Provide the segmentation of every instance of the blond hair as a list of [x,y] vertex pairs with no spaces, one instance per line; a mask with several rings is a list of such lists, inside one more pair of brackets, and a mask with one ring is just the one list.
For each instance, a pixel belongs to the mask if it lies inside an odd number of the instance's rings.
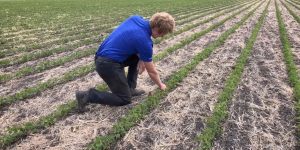
[[152,29],[155,28],[157,28],[159,33],[161,34],[165,34],[173,32],[173,31],[175,27],[175,19],[169,14],[165,12],[158,12],[160,13],[155,13],[150,19],[150,25]]

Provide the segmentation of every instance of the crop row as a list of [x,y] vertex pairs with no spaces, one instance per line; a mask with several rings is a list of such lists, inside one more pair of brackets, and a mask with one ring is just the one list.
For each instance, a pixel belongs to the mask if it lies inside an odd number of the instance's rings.
[[[45,32],[38,32],[34,34],[20,35],[22,37],[18,39],[16,37],[10,38],[5,38],[4,44],[2,45],[3,49],[7,49],[17,44],[21,45],[22,44],[28,45],[30,43],[25,43],[28,42],[39,42],[46,41],[51,38],[56,38],[60,39],[60,38],[68,36],[77,34],[77,33],[95,30],[100,27],[103,28],[111,27],[111,25],[115,25],[123,19],[121,18],[127,17],[123,14],[118,14],[119,18],[118,20],[114,20],[117,22],[112,23],[108,23],[105,20],[98,20],[101,22],[96,21],[96,20],[92,22],[83,24],[80,24],[80,26],[76,25],[73,25],[73,26],[69,28],[65,28],[55,29],[55,31],[51,33],[47,36],[44,36]],[[185,15],[180,16],[184,18],[190,13],[194,11],[188,12],[184,9],[185,10],[178,10],[171,12],[176,16],[184,11],[187,14]],[[34,39],[31,37],[40,37]],[[198,10],[193,10],[196,11],[200,11]],[[105,24],[102,23],[106,22]],[[22,42],[19,41],[22,40]]]
[[165,97],[178,86],[187,75],[194,69],[195,69],[198,64],[205,59],[210,56],[211,53],[217,48],[223,45],[227,38],[239,28],[255,11],[259,6],[258,6],[246,15],[235,25],[224,33],[215,41],[209,44],[202,52],[198,54],[191,60],[189,64],[181,68],[169,78],[170,79],[166,82],[168,89],[165,91],[161,91],[157,90],[153,95],[148,97],[147,100],[139,104],[131,110],[130,110],[128,114],[122,118],[113,126],[112,130],[109,134],[102,136],[98,137],[90,144],[89,149],[108,149],[128,132],[130,128],[134,126],[138,122],[144,118],[148,113],[159,105],[161,99]]
[[[14,73],[1,75],[0,74],[1,78],[0,82],[6,82],[13,79],[19,78],[24,76],[29,75],[33,73],[38,73],[51,68],[62,65],[67,62],[73,61],[73,60],[88,56],[92,54],[94,54],[94,50],[96,47],[96,45],[93,47],[83,51],[79,51],[67,56],[62,57],[55,60],[47,61],[42,62],[38,64],[34,67],[33,66],[27,67],[25,67]],[[236,9],[237,8],[233,8],[213,16],[207,19],[194,24],[189,25],[177,31],[173,34],[171,35],[173,36],[177,35],[181,33],[189,30],[200,25],[208,22],[231,11]],[[214,28],[217,26],[213,26],[210,28]],[[202,35],[203,35],[207,32],[203,32]],[[160,54],[163,55],[163,54],[164,53]],[[162,40],[161,38],[160,41]]]
[[[85,44],[91,44],[99,41],[96,40],[99,38],[99,33],[103,32],[103,34],[111,32],[116,24],[115,23],[113,24],[107,24],[104,26],[99,26],[90,29],[86,27],[82,29],[86,32],[81,32],[76,30],[72,30],[71,33],[67,33],[62,35],[59,39],[56,34],[55,36],[56,40],[50,40],[47,42],[35,42],[30,45],[28,44],[24,44],[27,46],[18,48],[3,50],[5,51],[0,52],[0,57],[10,56],[16,53],[24,52],[28,52],[39,49],[46,48],[51,45],[56,45],[56,46],[60,45],[62,46],[54,49],[66,49],[64,48],[66,44],[75,45],[73,44],[81,46]],[[6,59],[2,61],[4,66],[8,64],[10,62]],[[192,21],[192,19],[188,19],[188,21]],[[29,59],[25,59],[25,55],[23,59],[27,60]],[[197,18],[193,18],[194,20],[198,18],[197,16]],[[79,42],[71,43],[75,41]],[[81,40],[83,40],[84,41],[79,41]],[[46,49],[45,49],[45,50],[49,51]],[[37,38],[40,39],[42,38]],[[13,59],[16,60],[18,59]]]
[[[75,106],[75,102],[74,101],[70,101],[69,103],[64,105],[60,107],[54,112],[48,116],[42,118],[38,121],[37,122],[33,122],[27,123],[22,126],[17,127],[13,128],[10,129],[9,135],[6,136],[1,138],[2,144],[2,145],[6,145],[18,139],[23,136],[25,136],[29,133],[35,132],[39,130],[38,129],[47,127],[48,126],[53,124],[64,116],[68,114],[71,110],[73,110]],[[246,10],[246,8],[230,16],[231,19],[233,17],[237,14],[245,10]],[[190,43],[189,40],[183,40],[187,43],[186,44]],[[207,49],[202,55],[206,54],[209,49]],[[196,37],[192,36],[189,38],[192,39]],[[174,49],[178,49],[178,47],[174,47]],[[227,18],[226,18],[227,20],[229,19]],[[248,8],[251,6],[247,7]],[[223,43],[218,43],[221,44]]]
[[[245,5],[245,3],[241,3],[243,4],[237,5],[237,6],[225,11],[225,12],[217,14],[205,20],[192,24],[185,26],[182,28],[176,31],[171,34],[169,34],[161,38],[156,39],[154,42],[156,44],[160,43],[163,40],[179,34],[185,31],[187,31],[200,25],[208,22],[214,19],[215,18],[216,18],[232,11],[238,8],[235,7],[239,7]],[[223,11],[223,9],[218,9],[212,12],[209,12],[202,15],[199,17],[203,17],[204,15],[208,15],[209,13],[213,13],[221,11]],[[250,5],[256,2],[257,1],[249,1]]]
[[300,10],[300,6],[297,5],[297,3],[296,5],[294,1],[285,1],[287,2],[291,5],[295,7],[296,9]]
[[[100,14],[102,14],[104,14],[99,17],[99,15],[94,16],[92,15],[87,16],[81,15],[74,17],[71,18],[69,17],[59,20],[53,24],[54,23],[50,23],[46,24],[46,28],[31,29],[23,31],[16,31],[18,32],[14,33],[13,34],[11,30],[6,32],[7,31],[2,30],[3,35],[7,36],[7,34],[9,31],[9,35],[15,35],[20,33],[29,34],[32,32],[40,31],[42,32],[46,32],[47,30],[51,30],[55,31],[59,29],[63,28],[67,26],[73,26],[79,24],[83,25],[86,24],[90,24],[88,23],[93,22],[96,20],[100,20],[104,22],[111,23],[116,21],[117,17],[108,17],[105,13],[105,12],[109,12],[109,16],[113,16],[128,15],[133,12],[144,15],[151,14],[156,11],[161,10],[173,10],[177,11],[179,9],[185,10],[189,10],[193,11],[195,9],[199,9],[199,6],[200,6],[200,9],[208,6],[215,5],[220,5],[209,1],[201,1],[201,5],[193,5],[185,2],[183,1],[177,1],[172,4],[172,6],[163,2],[153,1],[149,4],[144,4],[140,3],[136,3],[136,7],[137,6],[143,5],[143,9],[133,10],[135,9],[131,6],[127,6],[117,7],[117,5],[121,4],[122,6],[122,3],[117,3],[113,9],[109,10],[107,10],[105,6],[110,6],[109,2],[110,3],[115,3],[115,1],[110,1],[108,2],[100,3],[100,7],[101,9],[96,10],[101,12]],[[233,1],[221,2],[220,1],[221,6],[222,4],[233,3],[237,1],[235,0]],[[99,3],[94,4],[94,7],[95,6],[99,5]],[[93,10],[87,9],[92,12],[96,9]],[[92,13],[90,14],[99,14],[100,13]],[[49,24],[50,25],[54,26],[49,28]],[[160,3],[159,6],[155,4]],[[43,17],[48,19],[52,17],[46,18],[48,17]],[[9,21],[11,21],[15,18],[10,17],[13,19]],[[27,13],[31,13],[29,12],[27,11]],[[48,15],[47,12],[46,15]],[[70,10],[73,11],[75,10]],[[147,14],[144,13],[146,12]],[[26,15],[28,14],[23,14]]]
[[[104,13],[100,13],[100,17],[99,15],[93,16],[92,14],[94,13],[88,14],[90,16],[86,16],[83,14],[79,15],[75,17],[60,17],[64,19],[61,19],[51,20],[52,17],[56,17],[56,15],[61,15],[56,12],[61,13],[60,10],[56,10],[55,8],[48,11],[48,9],[46,14],[41,15],[36,18],[31,18],[23,17],[24,21],[24,23],[28,19],[32,22],[30,23],[37,23],[35,25],[39,26],[44,25],[45,19],[47,23],[46,26],[47,27],[50,25],[54,25],[59,28],[68,25],[74,25],[79,22],[87,23],[92,20],[94,20],[94,18],[98,20],[100,19],[107,22],[117,19],[116,17],[110,18],[112,17],[107,17]],[[51,6],[55,6],[58,3],[55,3],[52,5],[53,3],[48,4],[46,4],[50,2],[45,1],[44,5],[41,5],[41,3],[36,3],[40,6],[34,5],[36,4],[31,4],[32,9],[25,11],[27,12],[21,15],[23,16],[27,16],[31,14],[31,13],[35,13],[35,14],[45,9],[44,6],[47,6],[47,8],[51,8]],[[127,13],[133,9],[132,6],[123,6],[118,9],[115,8],[111,8],[110,15],[115,16],[121,15],[119,14],[121,13]],[[23,21],[19,21],[19,18],[15,18],[14,14],[9,14],[5,16],[6,17],[10,17],[12,19],[5,22],[0,22],[4,25],[10,25],[8,24],[14,21],[18,23]],[[101,8],[93,9],[87,9],[86,8],[85,13],[90,11],[91,12],[104,12],[108,10],[104,7],[99,7]],[[139,5],[147,6],[143,8],[145,9],[153,9],[156,7],[153,4],[156,2],[150,5],[142,4]],[[24,8],[28,7],[28,5],[30,6],[29,2],[25,3],[24,2],[24,6],[16,10],[15,11],[16,14]],[[23,33],[29,31],[29,32],[39,30],[43,30],[43,29],[47,30],[47,28],[40,28],[38,29],[29,29],[24,31],[20,31]],[[162,7],[163,7],[167,10],[171,8],[170,6],[165,6],[162,2],[162,5],[156,6],[158,9]],[[109,2],[105,3],[101,2],[102,3],[94,3],[93,2],[94,6],[108,4],[109,6]],[[14,29],[10,30],[7,31],[3,30],[1,31],[6,35],[7,32],[13,33]],[[67,5],[73,4],[77,5],[77,8],[80,2],[70,3]],[[9,9],[14,9],[14,7],[20,7],[16,4],[15,6],[7,6],[11,8]],[[56,8],[63,7],[64,7],[65,3],[63,1],[60,6]],[[70,12],[74,11],[73,9],[63,9],[66,11]],[[89,7],[89,5],[79,7],[81,8],[85,7]],[[16,27],[16,25],[12,23],[11,27],[12,26]],[[3,20],[5,20],[6,19],[3,15]],[[116,3],[116,5],[122,4],[120,3]],[[72,13],[78,13],[78,11],[76,11]],[[16,29],[17,35],[18,33],[18,29]],[[178,5],[178,2],[173,4]],[[41,18],[39,18],[41,16],[45,16]],[[38,19],[43,19],[39,21],[38,20]],[[88,0],[87,3],[89,3]],[[180,0],[179,3],[181,3]],[[178,7],[173,7],[176,8]],[[5,13],[1,14],[2,15]],[[67,23],[65,24],[62,23]]]
[[[74,56],[79,56],[76,54],[75,54],[71,56],[66,56],[66,58],[60,58],[54,61],[49,61],[43,62],[39,64],[35,68],[29,67],[22,68],[22,69],[13,74],[6,74],[2,75],[2,82],[8,81],[16,77],[16,78],[21,77],[25,75],[28,75],[34,72],[36,73],[62,64],[63,63],[68,61],[60,61],[63,60],[67,60],[69,61],[80,57],[76,57]],[[198,26],[216,18],[229,12],[237,8],[233,8],[221,13],[209,18],[209,19],[204,20],[197,23],[186,26],[173,34],[170,34],[173,36],[181,33],[190,29]],[[27,56],[23,58],[25,59],[30,58],[35,58],[39,56],[42,56],[50,54],[57,52],[56,50],[63,50],[59,48],[60,49],[53,49],[56,51],[52,52],[51,50],[47,51],[43,51],[40,53],[29,55],[25,55]],[[84,52],[76,52],[79,53],[92,53],[91,50],[92,52],[94,48],[87,50]],[[167,36],[164,38],[158,40],[160,41],[155,40],[155,43],[159,43],[164,39],[171,37],[172,36]],[[17,61],[20,60],[20,61],[24,59],[14,59]],[[9,60],[6,60],[6,62],[9,62]],[[84,56],[82,55],[80,55],[80,56]],[[74,59],[70,59],[73,58],[75,58]],[[59,62],[61,63],[56,63]]]
[[[57,35],[55,35],[56,40],[49,40],[46,42],[35,42],[30,45],[27,43],[25,47],[10,49],[5,50],[0,53],[1,57],[9,56],[14,54],[18,52],[19,53],[25,51],[23,52],[27,52],[32,51],[37,49],[46,48],[50,45],[55,45],[57,46],[59,44],[64,45],[69,43],[73,44],[72,42],[76,40],[78,40],[88,38],[89,42],[88,44],[96,42],[95,40],[89,40],[92,39],[97,39],[98,36],[101,31],[104,33],[108,33],[112,31],[114,25],[115,27],[116,23],[112,24],[106,24],[103,26],[98,26],[94,28],[88,29],[90,28],[83,28],[84,32],[83,33],[79,31],[75,30],[73,30],[69,33],[64,34],[60,37],[62,38],[57,38]],[[79,45],[87,44],[86,40],[85,40]],[[120,21],[119,19],[118,23]],[[42,38],[37,38],[40,39]]]
[[218,101],[214,108],[212,116],[209,117],[206,122],[206,127],[198,137],[198,138],[201,143],[201,149],[211,149],[213,145],[212,145],[214,140],[216,136],[222,132],[222,128],[221,127],[222,123],[226,118],[228,114],[228,106],[233,94],[233,93],[237,87],[241,79],[242,74],[244,70],[245,65],[251,52],[256,39],[268,11],[268,7],[270,3],[270,0],[269,1],[263,13],[259,19],[258,23],[255,26],[250,37],[247,41],[246,47],[243,49],[241,54],[238,59],[233,71],[231,73],[227,79],[225,83],[225,86],[218,98]]
[[294,18],[300,25],[300,17],[292,10],[284,3],[281,1],[282,5],[285,6],[285,7]]
[[[49,88],[51,88],[57,85],[59,85],[83,76],[93,71],[94,69],[94,64],[87,64],[89,65],[82,66],[74,69],[64,74],[62,77],[58,78],[51,79],[45,82],[38,84],[35,86],[28,88],[25,89],[15,93],[15,94],[8,96],[0,97],[0,108],[4,106],[5,105],[9,105],[15,102],[29,98],[37,95],[43,91]],[[162,51],[161,53],[157,54],[156,58],[154,58],[155,61],[159,60],[167,55],[172,52],[184,46],[186,44],[184,43],[189,43],[198,38],[211,31],[219,26],[220,26],[226,21],[230,19],[241,12],[251,7],[251,5],[235,13],[219,22],[204,30],[197,33],[195,33],[189,38],[185,39]]]
[[[96,27],[94,26],[99,26],[99,24],[103,24],[103,22],[106,22],[106,25],[110,24],[114,24],[117,25],[118,23],[119,22],[127,16],[127,14],[123,12],[123,14],[121,11],[121,14],[117,14],[118,17],[119,15],[118,19],[111,22],[110,21],[99,19],[101,20],[95,20],[93,19],[89,20],[89,23],[85,22],[78,25],[73,23],[71,28],[65,28],[51,29],[55,31],[50,34],[56,37],[63,37],[74,34],[75,31],[80,32],[82,32],[88,29],[93,29]],[[183,8],[185,9],[174,10],[170,11],[170,13],[175,15],[175,18],[180,17],[177,19],[182,19],[187,17],[189,14],[193,15],[195,13],[199,12],[201,8],[193,8],[196,10],[191,9]],[[45,33],[46,32],[42,32],[35,36],[36,37],[41,37],[38,35],[44,35]],[[43,38],[38,38],[39,41],[44,41],[47,39]],[[217,4],[216,7],[219,7],[223,5]],[[16,43],[12,43],[9,45],[16,45]],[[22,36],[22,41],[24,41],[24,36]],[[145,15],[151,15],[150,12]],[[14,39],[9,39],[15,41],[16,41],[15,37]],[[208,9],[204,7],[204,9],[202,10]],[[179,16],[180,14],[185,14],[180,16]],[[6,43],[10,42],[8,41],[4,42]]]
[[[20,55],[16,57],[4,59],[0,60],[0,67],[7,67],[12,65],[19,64],[29,61],[34,60],[41,58],[68,51],[72,50],[75,48],[80,46],[92,44],[96,42],[101,42],[101,39],[100,41],[96,41],[100,39],[96,39],[97,35],[96,37],[88,38],[84,40],[82,40],[71,45],[67,45],[60,47],[52,49],[39,51],[34,53],[26,53],[22,55]],[[188,27],[184,27],[184,29],[181,29],[170,35],[166,37],[155,41],[156,44],[162,41],[162,40],[181,33],[199,25],[203,23],[204,22],[202,22],[195,24],[191,25]],[[209,14],[210,13],[214,13],[225,9],[228,7],[224,7],[207,13],[203,13],[202,15],[197,17],[198,18],[202,17]],[[107,33],[111,31],[111,29],[108,29],[103,32]],[[218,16],[214,17],[211,17],[211,19],[218,17]],[[229,10],[233,10],[235,8],[233,8]],[[242,5],[238,5],[237,7],[241,6]]]
[[298,5],[300,5],[300,2],[295,0],[290,0],[293,2],[297,4]]
[[287,70],[290,83],[293,88],[293,94],[295,98],[296,117],[297,123],[297,129],[298,129],[297,134],[299,137],[300,133],[300,80],[299,73],[300,73],[297,69],[296,65],[294,61],[293,54],[291,48],[291,44],[289,40],[285,25],[284,24],[283,19],[282,19],[280,10],[279,10],[277,2],[275,1],[277,19],[279,26],[280,39],[283,46],[282,49],[285,63],[287,67]]
[[[4,32],[3,35],[6,36],[14,35],[19,34],[30,34],[37,31],[46,32],[49,30],[57,31],[55,30],[67,26],[82,25],[92,23],[90,22],[99,21],[110,22],[110,23],[115,21],[116,17],[108,17],[102,13],[99,13],[103,15],[92,16],[86,17],[87,18],[81,16],[75,17],[74,17],[70,19],[59,20],[59,22],[54,24],[49,29],[49,24],[43,28],[40,27],[36,29],[31,29],[13,32],[11,31]],[[186,11],[188,7],[183,6],[181,7],[166,7],[162,5],[161,5],[158,7],[153,5],[148,5],[145,9],[155,10],[156,9],[160,9],[159,7],[164,7],[166,11],[167,10],[171,10],[171,12],[181,10],[185,10]],[[113,16],[121,16],[128,13],[128,11],[132,11],[132,8],[129,6],[125,7],[122,7],[116,11],[110,11],[110,15]],[[199,8],[191,7],[190,6],[190,10],[198,9]]]

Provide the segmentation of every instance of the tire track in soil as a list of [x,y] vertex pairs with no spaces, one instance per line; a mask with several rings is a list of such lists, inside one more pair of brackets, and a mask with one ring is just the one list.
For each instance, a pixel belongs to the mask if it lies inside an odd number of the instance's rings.
[[[2,84],[1,85],[0,95],[3,95],[12,94],[16,91],[18,91],[24,88],[25,87],[30,87],[35,85],[41,81],[45,81],[50,78],[52,78],[56,76],[61,76],[66,72],[70,70],[75,67],[70,66],[75,65],[86,64],[87,62],[91,62],[94,56],[87,56],[89,57],[84,57],[79,59],[89,59],[86,61],[82,62],[78,62],[77,63],[78,59],[70,62],[65,63],[64,65],[47,70],[40,73],[35,74],[26,76],[19,79],[12,80],[6,83]],[[175,44],[191,35],[192,34],[204,30],[228,16],[229,16],[235,12],[239,11],[241,9],[239,9],[216,18],[215,19],[190,30],[165,40],[159,44],[154,45],[153,49],[154,53],[155,54],[167,48],[171,45]],[[21,67],[34,65],[37,61],[32,61],[22,65],[18,65]],[[4,70],[16,70],[21,69],[17,66],[13,66],[6,69]],[[216,14],[212,14],[197,20],[199,21],[204,20]],[[64,56],[60,54],[52,58],[58,59],[57,58]],[[46,58],[39,61],[47,61],[52,59]],[[85,46],[75,51],[78,51],[87,48]],[[66,52],[66,54],[69,54],[74,52]],[[248,5],[243,7],[243,8],[248,6]],[[98,48],[95,48],[95,52],[96,50]],[[66,68],[70,68],[70,69],[66,69]],[[189,23],[185,24],[188,25]]]
[[224,83],[234,66],[236,61],[245,45],[246,41],[250,36],[253,29],[266,5],[266,2],[253,16],[232,35],[228,38],[223,46],[215,50],[211,56],[198,65],[196,69],[185,79],[182,84],[167,96],[162,102],[159,108],[153,111],[146,119],[130,130],[118,144],[113,149],[192,149],[196,149],[199,147],[197,142],[194,140],[198,132],[201,132],[204,126],[204,120],[212,113],[214,105],[217,101],[218,96],[224,86]]
[[[281,3],[281,1],[279,1],[280,6],[279,8],[282,13],[282,17],[285,25],[286,26],[286,30],[288,34],[289,40],[291,44],[292,47],[291,48],[294,57],[293,58],[298,69],[298,71],[300,71],[300,23],[297,22],[294,18],[288,11]],[[300,72],[297,73],[299,73],[300,75]]]
[[268,14],[265,22],[259,34],[250,57],[247,64],[241,81],[234,95],[229,111],[229,118],[224,125],[222,134],[215,143],[214,150],[227,149],[293,149],[296,143],[295,134],[296,127],[294,106],[292,89],[288,83],[288,78],[285,65],[283,59],[283,55],[281,51],[281,43],[279,37],[279,32],[274,3],[273,0],[270,5]]
[[[44,130],[40,133],[34,134],[11,148],[16,149],[23,148],[21,149],[28,148],[41,149],[45,148],[50,149],[81,149],[85,147],[92,139],[99,135],[107,134],[110,129],[115,122],[132,107],[138,103],[143,99],[145,99],[145,94],[144,96],[138,97],[134,99],[132,104],[127,106],[119,107],[111,107],[100,105],[89,105],[89,111],[82,114],[75,114],[68,116],[65,120],[61,120],[53,126],[49,128]],[[166,79],[171,73],[176,71],[180,67],[187,63],[189,59],[197,53],[201,52],[203,48],[210,42],[218,38],[219,35],[224,32],[239,21],[242,16],[249,12],[249,10],[242,13],[235,18],[226,22],[223,26],[219,28],[214,30],[208,34],[190,44],[182,49],[177,51],[168,57],[157,63],[156,67],[160,70],[165,70],[161,74],[162,79]],[[144,89],[148,92],[152,90],[156,87],[150,80],[146,74],[139,77],[139,82],[138,87]],[[256,5],[252,7],[253,9]]]
[[[74,99],[74,95],[75,91],[80,90],[86,90],[91,87],[96,87],[94,86],[100,83],[103,83],[103,80],[98,76],[96,72],[93,72],[84,77],[77,79],[66,84],[55,87],[53,90],[47,90],[37,97],[18,102],[10,106],[4,111],[0,112],[1,119],[6,121],[0,125],[1,129],[0,131],[0,135],[5,133],[6,128],[14,124],[18,124],[32,120],[37,120],[39,117],[47,115],[54,111],[58,105],[65,103],[71,99]],[[239,21],[242,15],[246,13],[245,11],[232,21],[227,21],[224,25],[205,35],[199,40],[201,42],[194,42],[187,46],[183,49],[177,51],[168,58],[164,59],[160,62],[156,63],[157,68],[161,73],[161,78],[165,79],[171,74],[175,71],[182,66],[187,63],[188,60],[184,59],[193,56],[201,50],[200,48],[205,46],[212,41],[218,38],[218,36],[234,24]],[[145,91],[152,91],[157,86],[154,86],[151,80],[145,72],[144,75],[139,77],[138,81],[141,88],[148,90]],[[145,84],[141,84],[140,82],[145,82]],[[182,38],[180,34],[178,38]],[[185,37],[190,36],[188,35],[184,35]],[[189,33],[192,34],[192,32]]]

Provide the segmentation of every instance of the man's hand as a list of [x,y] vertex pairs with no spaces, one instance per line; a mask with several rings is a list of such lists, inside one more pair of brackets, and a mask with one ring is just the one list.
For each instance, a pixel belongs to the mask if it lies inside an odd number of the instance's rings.
[[162,90],[165,90],[167,88],[165,84],[163,83],[161,83],[159,88]]
[[139,61],[138,64],[138,73],[141,74],[145,71],[145,66],[143,61]]

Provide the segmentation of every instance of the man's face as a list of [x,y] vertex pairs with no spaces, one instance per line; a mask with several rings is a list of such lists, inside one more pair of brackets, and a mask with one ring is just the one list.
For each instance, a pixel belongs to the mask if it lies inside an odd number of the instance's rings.
[[163,37],[165,34],[160,33],[157,28],[153,28],[155,29],[152,29],[152,37],[155,39],[159,37]]

